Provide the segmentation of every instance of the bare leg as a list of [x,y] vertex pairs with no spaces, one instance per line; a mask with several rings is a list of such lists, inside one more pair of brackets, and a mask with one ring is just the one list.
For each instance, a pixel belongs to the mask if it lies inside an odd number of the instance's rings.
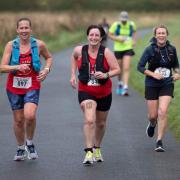
[[103,137],[105,133],[106,125],[106,121],[108,113],[108,111],[102,112],[104,111],[97,111],[96,114],[96,121],[95,136],[95,145],[96,147],[100,147]]
[[156,124],[158,116],[158,100],[147,100],[148,114],[148,118],[150,122],[154,125]]
[[123,72],[122,76],[123,84],[127,86],[128,86],[130,71],[131,57],[132,56],[124,56],[122,62],[123,63],[122,68],[122,74]]
[[87,148],[92,148],[94,145],[94,140],[95,128],[96,112],[96,107],[97,105],[95,101],[91,100],[86,100],[81,103],[81,107],[83,111],[84,117],[84,124],[83,129],[85,141],[85,144]]
[[36,117],[37,105],[33,103],[26,103],[24,106],[24,113],[26,128],[26,135],[27,139],[32,140],[34,135],[34,133],[36,126]]
[[171,101],[172,97],[168,96],[163,96],[159,97],[159,102],[158,117],[159,121],[158,119],[158,133],[157,140],[162,140],[162,139],[164,136],[165,132],[167,128],[167,118],[168,108]]
[[13,111],[14,121],[13,127],[14,131],[18,146],[20,146],[24,144],[25,134],[24,121],[25,123],[24,118],[24,111],[22,108],[21,110],[17,110]]

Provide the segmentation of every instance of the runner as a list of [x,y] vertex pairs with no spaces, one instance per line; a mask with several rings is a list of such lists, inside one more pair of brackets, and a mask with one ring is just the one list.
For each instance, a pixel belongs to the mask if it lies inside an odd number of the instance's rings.
[[131,58],[135,53],[134,53],[133,49],[136,43],[136,26],[134,22],[129,20],[129,17],[127,12],[126,11],[122,11],[120,14],[120,21],[116,22],[114,22],[111,26],[109,30],[109,36],[114,42],[114,52],[120,66],[122,70],[121,74],[118,77],[118,85],[116,90],[116,94],[124,96],[130,95],[128,93],[128,84],[130,72],[130,68]]
[[[34,133],[36,125],[36,113],[39,99],[40,89],[40,82],[44,80],[49,73],[52,62],[52,57],[46,47],[45,43],[31,36],[32,30],[31,23],[30,19],[26,18],[22,18],[17,21],[17,28],[16,30],[18,35],[17,38],[12,41],[8,42],[5,48],[0,67],[1,72],[5,73],[9,73],[7,81],[7,93],[12,110],[13,111],[14,123],[13,127],[18,146],[16,155],[14,157],[14,161],[20,161],[25,159],[26,155],[25,149],[27,152],[29,159],[37,159],[38,155],[32,140],[33,140]],[[45,66],[41,71],[40,55],[44,57],[45,61]]]
[[[156,145],[155,151],[160,152],[164,152],[165,150],[163,146],[162,140],[164,136],[167,127],[167,123],[168,109],[173,96],[174,86],[174,82],[180,78],[179,69],[179,65],[176,50],[176,48],[170,44],[171,43],[167,40],[168,34],[168,29],[163,25],[159,25],[154,30],[154,36],[151,40],[151,45],[146,48],[139,62],[138,66],[138,70],[142,73],[146,75],[145,84],[145,97],[147,101],[148,115],[149,123],[147,127],[146,132],[149,137],[153,137],[154,135],[156,125],[158,125]],[[146,69],[145,67],[148,62],[148,68]]]
[[97,25],[92,25],[88,27],[87,32],[88,45],[80,46],[75,47],[72,55],[71,68],[71,78],[70,82],[72,87],[76,89],[76,73],[77,67],[79,71],[78,82],[78,93],[79,103],[83,113],[84,117],[84,124],[83,128],[86,148],[85,149],[86,154],[83,163],[85,165],[89,165],[93,164],[93,160],[98,162],[102,162],[103,160],[100,147],[105,132],[107,116],[111,105],[112,97],[112,83],[110,78],[119,74],[120,70],[116,59],[112,52],[107,48],[100,45],[102,38],[105,33],[102,27]]
[[108,34],[109,29],[109,25],[105,17],[101,20],[103,21],[98,25],[102,26],[105,32],[105,34],[103,38],[102,39],[101,44],[106,47],[107,46]]

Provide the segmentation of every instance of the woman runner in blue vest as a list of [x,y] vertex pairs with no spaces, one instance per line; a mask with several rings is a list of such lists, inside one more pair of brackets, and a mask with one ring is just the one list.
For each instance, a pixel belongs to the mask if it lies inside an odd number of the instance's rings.
[[[21,161],[25,159],[27,154],[27,159],[37,159],[38,155],[33,142],[33,138],[35,130],[36,124],[36,113],[38,105],[40,90],[40,82],[44,80],[48,74],[52,63],[52,57],[43,41],[31,37],[32,30],[31,23],[30,19],[26,18],[20,18],[17,22],[17,26],[16,30],[18,35],[18,37],[12,41],[8,42],[5,48],[0,67],[1,72],[5,73],[9,73],[7,83],[7,93],[11,107],[13,112],[14,122],[14,131],[17,142],[17,151],[14,157],[14,161]],[[41,67],[40,56],[43,56],[45,60],[45,64],[43,70]]]

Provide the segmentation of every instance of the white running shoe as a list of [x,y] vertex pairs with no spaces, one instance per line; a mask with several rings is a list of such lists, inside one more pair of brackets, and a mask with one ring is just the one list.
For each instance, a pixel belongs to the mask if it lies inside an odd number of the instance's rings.
[[38,157],[37,150],[36,152],[34,144],[30,145],[27,145],[26,143],[25,150],[26,150],[28,159],[33,160],[37,159]]
[[16,155],[15,155],[13,160],[16,161],[24,161],[26,157],[26,153],[24,149],[18,149],[16,153]]

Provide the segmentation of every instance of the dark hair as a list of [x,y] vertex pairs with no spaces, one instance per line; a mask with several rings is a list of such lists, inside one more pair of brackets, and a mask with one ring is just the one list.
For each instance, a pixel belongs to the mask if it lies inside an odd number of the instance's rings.
[[156,34],[157,29],[162,28],[166,30],[167,35],[169,35],[169,32],[166,26],[162,24],[158,26],[157,26],[153,29],[154,37]]
[[102,26],[100,25],[90,25],[87,29],[86,33],[87,35],[88,36],[91,29],[99,29],[100,33],[100,36],[103,37],[106,35],[106,34]]
[[18,29],[19,25],[19,22],[24,21],[28,21],[31,28],[32,26],[32,24],[30,19],[26,17],[21,17],[23,18],[18,19],[16,26]]

